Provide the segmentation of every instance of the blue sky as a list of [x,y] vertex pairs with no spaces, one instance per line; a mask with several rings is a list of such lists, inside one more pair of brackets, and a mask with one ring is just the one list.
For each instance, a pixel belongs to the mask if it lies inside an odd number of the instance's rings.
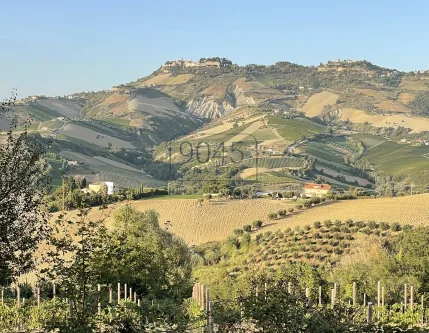
[[405,1],[384,0],[338,1],[327,0],[287,1],[169,1],[130,0],[114,1],[16,1],[1,2],[0,39],[0,99],[9,96],[12,88],[18,88],[19,98],[33,94],[62,95],[78,91],[108,89],[113,85],[128,82],[150,74],[166,61],[179,58],[192,59],[213,56],[225,57],[240,65],[251,63],[270,64],[280,61],[288,61],[306,65],[314,65],[339,58],[365,59],[382,66],[404,70],[429,69],[429,21],[427,17],[429,2],[425,0]]

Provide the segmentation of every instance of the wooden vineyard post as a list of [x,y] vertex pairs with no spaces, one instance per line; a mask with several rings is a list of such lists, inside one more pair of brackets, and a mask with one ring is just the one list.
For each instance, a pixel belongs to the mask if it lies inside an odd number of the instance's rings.
[[335,290],[333,287],[331,290],[331,307],[334,308],[335,302]]
[[367,322],[369,325],[372,321],[372,302],[368,302],[367,315]]
[[212,333],[213,331],[213,301],[209,301],[208,319],[208,327],[209,333]]
[[210,297],[209,288],[207,288],[206,291],[206,302],[205,307],[207,314],[207,326],[209,329],[210,325]]
[[133,294],[131,286],[129,289],[129,301],[132,302],[133,298]]
[[210,295],[209,288],[206,288],[206,293],[205,297],[206,301],[205,305],[205,309],[208,313],[209,309]]
[[36,290],[37,294],[37,306],[40,310],[40,286],[38,286]]
[[384,307],[385,303],[385,287],[382,287],[381,294],[381,306]]
[[56,285],[57,284],[53,283],[53,298],[55,301],[56,297]]
[[319,286],[319,306],[322,306],[322,288],[323,287]]
[[424,317],[425,313],[424,302],[424,295],[422,295],[421,298],[421,302],[422,314],[421,323],[424,324]]
[[18,285],[16,289],[17,293],[17,307],[20,308],[21,306],[21,299],[20,292],[20,288]]
[[112,287],[109,283],[109,304],[113,304],[113,292]]
[[98,305],[97,303],[98,311],[98,320],[99,322],[98,327],[101,332],[101,285],[99,284],[97,284],[98,298]]
[[137,303],[137,294],[138,293],[134,292],[134,303]]
[[2,286],[1,295],[1,306],[4,306],[4,289]]
[[200,288],[200,303],[201,309],[205,310],[204,309],[204,285],[201,285]]
[[356,306],[356,282],[353,282],[352,289],[352,302],[353,306]]
[[405,283],[404,288],[404,307],[406,310],[407,306],[407,286]]
[[288,293],[291,294],[292,294],[292,283],[290,282],[288,282]]
[[377,283],[377,307],[380,307],[381,303],[381,283],[380,279]]
[[128,300],[127,299],[127,284],[124,284],[124,301]]
[[140,297],[137,301],[138,308],[139,307],[141,306],[141,302]]
[[414,310],[414,286],[411,286],[410,289],[410,308],[413,313]]
[[122,284],[118,283],[117,292],[117,300],[118,304],[120,304],[121,298],[121,285]]

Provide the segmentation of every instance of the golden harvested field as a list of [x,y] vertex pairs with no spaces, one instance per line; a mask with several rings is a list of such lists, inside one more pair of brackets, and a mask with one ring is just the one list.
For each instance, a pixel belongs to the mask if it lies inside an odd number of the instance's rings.
[[384,111],[400,112],[409,113],[411,112],[411,109],[403,104],[397,102],[391,101],[385,101],[374,105]]
[[361,89],[357,88],[354,90],[358,93],[362,94],[366,96],[373,97],[379,94],[380,93],[375,90],[371,89]]
[[144,82],[144,84],[148,86],[151,85],[163,84],[164,85],[172,85],[183,84],[190,80],[193,76],[192,74],[181,74],[176,76],[172,76],[170,75],[172,74],[169,73],[165,74],[161,74],[149,79]]
[[429,90],[429,86],[427,84],[426,85],[424,80],[406,78],[401,81],[400,87],[404,89],[411,90],[418,90],[416,91],[425,90]]
[[341,110],[341,120],[349,120],[356,123],[363,123],[368,122],[377,127],[386,127],[401,126],[413,129],[413,133],[418,133],[429,130],[429,119],[421,117],[414,117],[403,115],[394,115],[390,116],[378,115],[367,115],[364,111],[355,109],[345,108]]
[[251,86],[248,82],[247,83],[245,78],[241,78],[234,82],[239,88],[245,91],[249,91],[252,87]]
[[[345,220],[350,218],[354,220],[397,222],[405,224],[422,225],[429,225],[429,194],[418,195],[398,198],[367,199],[344,201],[327,204],[299,212],[277,221],[269,222],[267,218],[268,213],[295,206],[295,203],[286,201],[265,199],[241,200],[234,200],[223,202],[215,202],[199,204],[197,200],[191,199],[169,199],[143,200],[131,202],[130,205],[141,211],[153,209],[159,212],[161,225],[168,220],[172,225],[170,230],[182,238],[190,245],[226,239],[234,230],[257,219],[263,220],[266,225],[261,231],[282,229],[288,227],[303,226],[317,221],[332,220]],[[109,210],[101,211],[94,207],[88,218],[96,219]],[[109,227],[113,218],[109,216],[105,221]],[[124,204],[116,204],[117,207]]]
[[307,117],[314,117],[319,115],[322,111],[324,106],[330,105],[334,105],[338,99],[338,95],[332,93],[327,91],[322,91],[324,92],[318,93],[310,97],[307,102],[303,105],[301,109],[305,112]]
[[410,102],[414,101],[416,96],[414,94],[408,93],[400,93],[399,96],[399,100],[401,103],[408,104]]
[[212,96],[216,99],[223,99],[226,93],[227,85],[212,85],[205,89],[200,93],[203,95],[210,95],[208,96],[214,95]]

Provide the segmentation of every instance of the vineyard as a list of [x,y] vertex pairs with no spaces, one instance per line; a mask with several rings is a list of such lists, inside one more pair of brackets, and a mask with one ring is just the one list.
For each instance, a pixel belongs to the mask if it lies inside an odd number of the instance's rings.
[[235,165],[238,166],[245,166],[251,168],[256,168],[254,167],[272,169],[283,168],[298,169],[303,167],[305,162],[304,159],[297,158],[291,157],[271,157],[269,158],[255,158],[245,159]]

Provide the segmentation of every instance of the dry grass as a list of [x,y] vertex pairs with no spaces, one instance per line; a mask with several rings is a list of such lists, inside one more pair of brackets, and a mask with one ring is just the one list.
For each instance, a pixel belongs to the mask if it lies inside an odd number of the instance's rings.
[[385,101],[374,105],[378,108],[384,111],[400,112],[407,113],[411,113],[412,110],[408,107],[400,103],[392,101]]
[[183,84],[189,81],[193,76],[192,74],[182,74],[175,76],[170,76],[172,75],[168,73],[166,74],[161,74],[147,80],[143,83],[147,86],[152,85],[174,85]]
[[202,91],[201,94],[203,95],[212,96],[216,99],[222,99],[224,98],[226,93],[227,85],[221,85],[217,84],[219,85],[214,85],[210,86]]
[[319,115],[322,111],[324,106],[330,105],[334,105],[338,99],[338,95],[332,93],[327,91],[322,91],[324,92],[318,93],[310,97],[307,102],[303,105],[301,109],[305,112],[308,117],[314,117]]
[[373,97],[377,96],[379,93],[378,91],[371,89],[362,89],[356,88],[355,91],[360,94],[362,94],[366,96]]
[[414,91],[428,90],[429,88],[429,87],[423,80],[406,78],[407,79],[403,79],[400,85],[401,88],[408,90],[416,90]]
[[248,91],[253,88],[251,86],[248,82],[247,83],[245,78],[241,78],[236,81],[235,82],[236,85],[241,89],[245,91]]
[[355,109],[347,108],[341,109],[341,120],[349,120],[355,123],[363,123],[367,122],[377,127],[386,127],[401,126],[412,129],[414,133],[418,133],[429,130],[429,119],[421,117],[412,117],[404,115],[394,115],[390,116],[380,115],[367,115],[364,111]]
[[407,104],[415,100],[416,95],[409,93],[400,93],[399,98],[398,98],[401,103]]

